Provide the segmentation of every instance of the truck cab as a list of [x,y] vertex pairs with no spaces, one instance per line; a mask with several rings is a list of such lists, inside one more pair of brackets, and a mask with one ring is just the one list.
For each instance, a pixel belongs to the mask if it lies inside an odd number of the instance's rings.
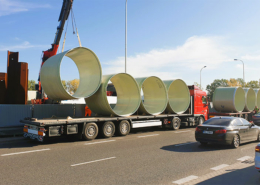
[[204,117],[204,121],[208,120],[208,114],[209,110],[208,105],[208,101],[206,92],[201,90],[200,88],[194,85],[190,86],[188,86],[190,91],[190,94],[192,98],[193,112],[193,114],[196,118],[196,116],[202,116]]

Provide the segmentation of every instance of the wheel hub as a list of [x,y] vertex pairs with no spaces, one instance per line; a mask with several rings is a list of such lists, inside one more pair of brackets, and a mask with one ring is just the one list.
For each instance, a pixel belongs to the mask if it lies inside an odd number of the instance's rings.
[[90,126],[87,130],[87,135],[90,136],[90,137],[95,135],[96,131],[94,126]]

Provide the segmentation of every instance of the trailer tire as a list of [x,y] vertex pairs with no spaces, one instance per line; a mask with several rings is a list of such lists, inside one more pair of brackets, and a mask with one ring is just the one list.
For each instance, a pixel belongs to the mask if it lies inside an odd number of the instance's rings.
[[200,116],[198,120],[198,125],[202,125],[203,124],[205,120],[203,116]]
[[172,120],[171,125],[171,129],[174,130],[178,130],[180,128],[181,122],[180,118],[176,117],[175,116]]
[[116,134],[120,136],[125,136],[129,134],[131,127],[130,128],[130,123],[126,120],[122,120],[117,126],[116,130]]
[[98,134],[98,127],[96,123],[87,123],[84,127],[83,132],[83,136],[84,140],[92,140],[96,138]]
[[101,135],[106,138],[109,138],[113,136],[115,132],[115,126],[113,122],[109,121],[108,121],[104,123],[103,122]]

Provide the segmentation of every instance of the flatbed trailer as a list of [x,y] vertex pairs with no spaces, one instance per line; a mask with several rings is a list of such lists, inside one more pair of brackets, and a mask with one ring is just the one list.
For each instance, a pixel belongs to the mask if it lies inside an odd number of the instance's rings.
[[131,129],[149,127],[159,126],[175,130],[179,129],[181,125],[182,120],[194,118],[194,114],[162,114],[158,115],[137,116],[135,115],[123,117],[98,117],[76,118],[70,118],[70,117],[66,119],[62,118],[58,119],[43,119],[29,118],[21,121],[24,125],[24,137],[33,139],[37,139],[39,141],[44,141],[44,138],[56,137],[61,136],[74,135],[78,137],[78,139],[92,140],[96,138],[99,132],[102,136],[107,138],[111,137],[115,134],[122,136],[128,135]]
[[209,115],[209,119],[210,118],[217,116],[226,116],[239,117],[243,118],[249,121],[252,121],[252,112],[239,112],[235,113],[233,112],[229,113],[223,112],[209,112],[208,117]]

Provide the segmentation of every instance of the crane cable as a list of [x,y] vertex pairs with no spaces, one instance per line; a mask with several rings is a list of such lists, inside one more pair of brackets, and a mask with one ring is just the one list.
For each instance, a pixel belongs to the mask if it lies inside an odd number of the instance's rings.
[[69,17],[68,18],[66,29],[64,36],[63,44],[62,47],[62,51],[61,52],[65,51],[64,50],[66,38],[67,31],[68,27]]
[[71,12],[72,22],[73,30],[73,34],[75,34],[74,27],[75,26],[77,34],[78,42],[79,42],[79,46],[82,47],[81,42],[78,31],[76,23],[76,20],[74,15],[73,8],[71,8]]

